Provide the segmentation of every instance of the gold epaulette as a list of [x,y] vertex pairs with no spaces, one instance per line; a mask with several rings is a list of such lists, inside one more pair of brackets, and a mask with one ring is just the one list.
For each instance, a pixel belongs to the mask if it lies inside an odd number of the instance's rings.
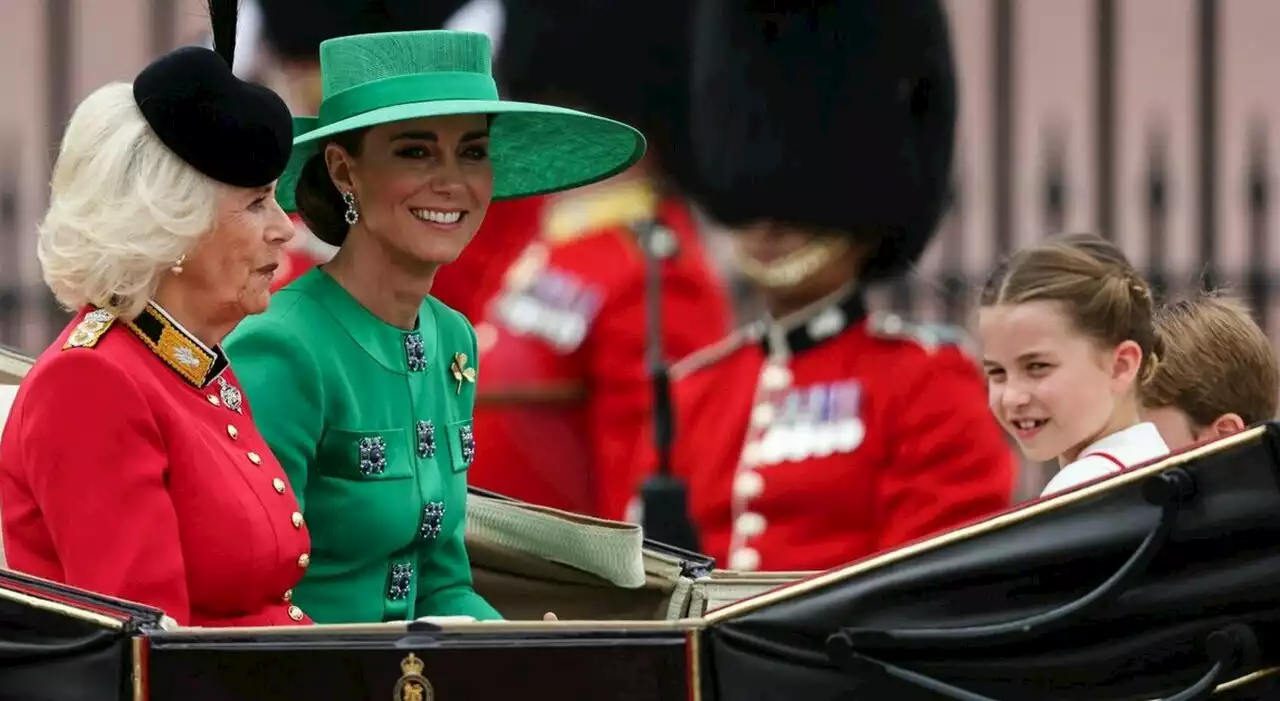
[[551,203],[545,216],[542,232],[543,239],[552,244],[562,244],[596,233],[618,227],[628,227],[652,218],[657,209],[659,199],[657,194],[647,181],[637,180],[588,188],[558,197]]
[[62,350],[73,348],[93,348],[113,325],[116,320],[116,316],[110,312],[102,309],[97,309],[87,314],[74,329],[63,346]]
[[727,357],[747,344],[757,342],[763,337],[764,325],[759,322],[739,328],[720,340],[691,353],[670,366],[670,375],[672,379],[679,379],[711,365]]
[[871,315],[868,321],[868,333],[874,337],[912,342],[932,353],[943,347],[957,347],[970,357],[976,357],[976,345],[971,337],[959,326],[944,324],[911,322],[896,314],[879,312]]

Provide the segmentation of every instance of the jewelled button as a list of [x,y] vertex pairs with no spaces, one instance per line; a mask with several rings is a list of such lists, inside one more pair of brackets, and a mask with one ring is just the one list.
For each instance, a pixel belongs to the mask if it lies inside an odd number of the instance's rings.
[[295,511],[291,517],[292,523],[295,528],[301,528],[304,522],[303,514]]
[[261,456],[255,452],[251,451],[247,453],[248,460],[255,465],[259,466],[263,463]]
[[272,484],[274,488],[277,493],[284,494],[286,487],[285,482],[280,478],[273,478]]
[[293,597],[293,589],[287,589],[282,596],[283,602],[290,602]]
[[[234,440],[238,438],[239,432],[237,428],[233,425],[228,424],[226,428],[227,433],[230,438]],[[254,455],[251,452],[250,455]],[[253,460],[252,456],[250,459]]]
[[391,569],[388,585],[387,598],[394,601],[406,599],[412,586],[413,566],[409,563],[396,563]]
[[358,442],[358,450],[359,468],[362,475],[369,476],[382,474],[385,470],[387,464],[386,455],[386,445],[384,439],[378,436],[360,438]]
[[297,563],[300,568],[305,568],[309,566],[310,560],[310,556],[306,553],[302,553],[298,558]]
[[470,425],[462,425],[459,430],[459,437],[461,445],[463,462],[467,464],[471,464],[475,456],[476,447],[473,430]]
[[406,334],[404,338],[404,345],[407,365],[410,372],[418,372],[424,370],[426,366],[425,357],[425,348],[421,337],[417,332]]
[[423,509],[420,524],[420,536],[425,540],[434,540],[439,536],[445,510],[445,506],[443,502],[435,501],[425,503]]
[[221,403],[218,397],[211,394],[206,396],[207,400],[211,405],[215,406],[221,406]]
[[417,453],[420,458],[430,458],[434,456],[436,451],[435,438],[435,428],[432,420],[418,421],[415,428],[417,443]]
[[295,605],[290,605],[288,608],[288,614],[291,619],[295,621],[301,621],[304,617],[301,609]]

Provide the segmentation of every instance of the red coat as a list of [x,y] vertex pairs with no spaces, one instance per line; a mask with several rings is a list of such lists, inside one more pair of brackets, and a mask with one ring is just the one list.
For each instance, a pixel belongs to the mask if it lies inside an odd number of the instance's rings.
[[250,410],[220,350],[210,351],[152,306],[130,325],[105,312],[81,313],[39,359],[22,383],[0,441],[0,496],[5,550],[10,568],[60,583],[160,608],[183,625],[232,626],[310,623],[304,613],[288,602],[309,561],[310,538],[285,474],[255,428]]
[[763,325],[751,327],[673,367],[676,425],[672,469],[688,481],[690,509],[704,551],[726,567],[739,570],[819,570],[835,567],[1002,510],[1011,504],[1016,475],[1016,458],[987,408],[985,383],[974,361],[936,330],[913,326],[892,315],[868,317],[857,295],[837,301],[786,327],[777,326],[772,343]]
[[634,454],[650,423],[651,394],[646,365],[646,262],[633,226],[640,219],[654,219],[675,237],[677,254],[665,261],[662,292],[664,349],[668,358],[678,358],[723,336],[729,329],[730,306],[722,284],[704,258],[698,233],[687,206],[677,198],[659,201],[643,182],[627,181],[542,199],[543,208],[532,221],[539,234],[506,273],[502,288],[490,300],[476,326],[480,355],[475,427],[479,447],[469,483],[537,504],[613,519],[624,518],[627,503],[643,476],[635,472]]
[[551,198],[543,196],[498,201],[491,204],[476,235],[455,261],[437,270],[431,290],[433,296],[464,315],[473,325],[482,321],[486,304],[503,287],[503,279],[509,268],[526,248],[539,237],[541,221]]

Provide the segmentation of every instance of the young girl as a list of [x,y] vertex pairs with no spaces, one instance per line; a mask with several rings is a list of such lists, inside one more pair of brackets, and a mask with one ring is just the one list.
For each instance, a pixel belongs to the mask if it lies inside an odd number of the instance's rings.
[[1076,234],[1056,237],[1017,253],[996,269],[982,292],[978,329],[988,381],[990,409],[1003,428],[1014,437],[1026,457],[1039,462],[1056,458],[1062,467],[1040,496],[1053,494],[1165,455],[1170,452],[1154,424],[1140,420],[1139,387],[1153,378],[1161,348],[1153,323],[1153,302],[1149,286],[1115,245],[1095,235]]
[[1162,306],[1155,314],[1155,324],[1164,346],[1161,363],[1152,380],[1141,391],[1144,418],[1155,424],[1166,442],[1175,451],[1194,444],[1220,439],[1254,424],[1275,418],[1280,380],[1280,370],[1272,344],[1241,301],[1228,296],[1203,295]]

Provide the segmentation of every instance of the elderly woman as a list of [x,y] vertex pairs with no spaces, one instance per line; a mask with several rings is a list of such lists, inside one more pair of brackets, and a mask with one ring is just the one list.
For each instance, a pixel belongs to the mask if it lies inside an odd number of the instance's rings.
[[319,622],[374,622],[449,615],[493,619],[500,615],[474,591],[464,540],[467,471],[478,448],[472,427],[478,341],[468,319],[428,295],[437,269],[455,260],[473,238],[492,200],[551,192],[602,180],[635,164],[644,153],[644,137],[626,125],[571,110],[499,100],[490,71],[491,44],[482,33],[427,31],[349,36],[320,45],[324,99],[315,120],[302,120],[290,171],[282,178],[278,196],[288,209],[295,204],[314,235],[340,248],[333,260],[277,292],[267,312],[236,329],[227,347],[258,410],[257,424],[288,473],[311,527],[316,552],[295,599]]
[[[191,46],[160,58],[129,84],[111,84],[96,91],[79,106],[66,130],[54,172],[50,205],[40,227],[39,256],[46,282],[62,304],[79,312],[52,346],[41,355],[21,386],[0,444],[0,493],[5,551],[11,568],[61,583],[157,607],[181,624],[212,626],[295,624],[309,621],[291,601],[291,590],[308,566],[310,539],[283,471],[252,422],[252,413],[218,343],[244,316],[265,310],[273,271],[294,228],[273,198],[274,182],[287,164],[292,133],[288,109],[273,92],[235,80],[230,69],[231,49],[223,41],[216,52]],[[215,37],[234,34],[234,17],[214,9]]]

